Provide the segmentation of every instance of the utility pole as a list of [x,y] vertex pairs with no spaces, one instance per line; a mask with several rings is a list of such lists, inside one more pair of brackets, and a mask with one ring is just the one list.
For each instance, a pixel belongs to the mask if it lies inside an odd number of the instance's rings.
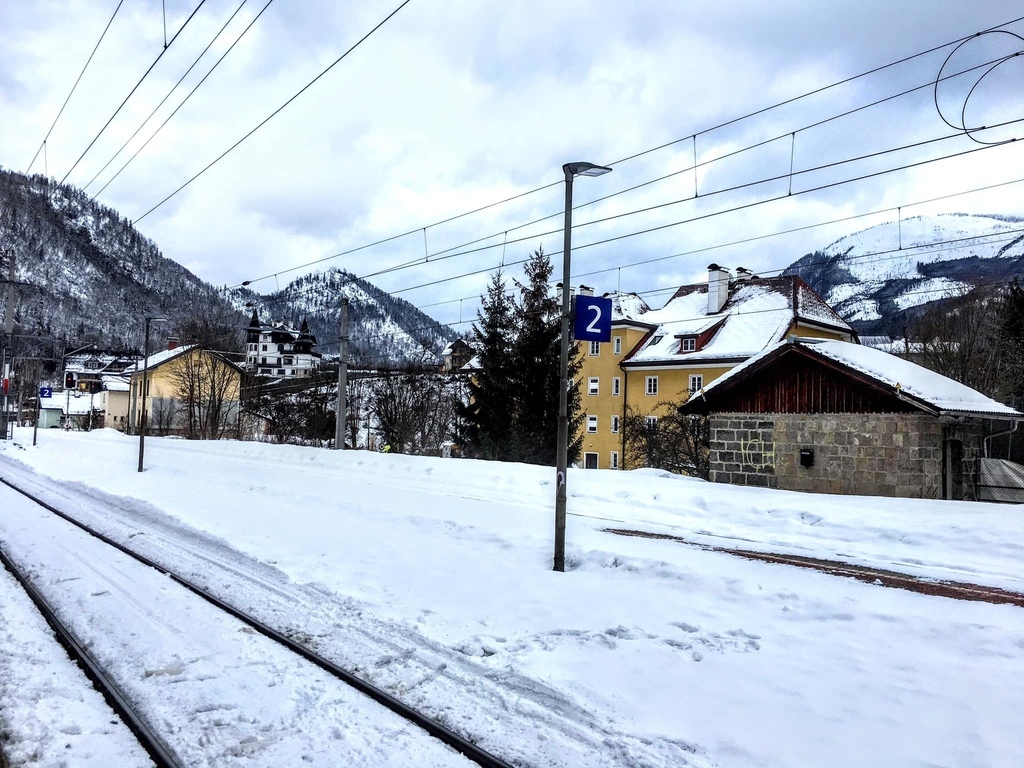
[[340,326],[340,342],[336,425],[334,446],[335,450],[343,450],[347,419],[347,367],[348,345],[348,311],[349,301],[347,298],[342,300]]
[[3,391],[2,413],[0,413],[0,439],[7,440],[9,427],[9,392],[13,361],[13,347],[14,341],[13,330],[14,316],[15,260],[13,248],[8,248],[6,252],[9,260],[7,287],[5,306],[4,341],[3,353],[0,357]]

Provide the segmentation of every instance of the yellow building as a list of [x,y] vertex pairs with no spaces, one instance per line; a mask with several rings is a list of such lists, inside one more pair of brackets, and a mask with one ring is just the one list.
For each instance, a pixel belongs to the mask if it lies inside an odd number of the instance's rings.
[[611,343],[581,343],[580,385],[583,439],[581,460],[585,468],[625,468],[625,434],[622,428],[626,410],[655,420],[670,403],[680,403],[725,372],[788,336],[857,341],[856,333],[803,280],[796,276],[758,277],[740,268],[735,276],[714,263],[708,267],[708,283],[681,286],[661,309],[652,309],[636,294],[613,293],[612,336]]
[[221,355],[196,345],[185,345],[157,353],[127,371],[131,381],[130,423],[134,432],[140,423],[144,399],[146,416],[145,423],[147,434],[177,434],[196,439],[214,439],[236,434],[238,429],[239,403],[243,373],[242,369]]

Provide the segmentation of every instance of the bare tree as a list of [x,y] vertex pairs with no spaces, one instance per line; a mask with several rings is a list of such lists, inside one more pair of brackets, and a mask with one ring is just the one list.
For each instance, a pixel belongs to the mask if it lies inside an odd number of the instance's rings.
[[169,435],[174,425],[178,410],[177,404],[175,400],[170,398],[157,398],[152,401],[151,409],[151,413],[147,415],[148,427],[154,431],[157,435],[164,436]]
[[624,465],[631,468],[642,467],[653,467],[706,479],[710,478],[709,447],[710,430],[708,417],[704,416],[681,414],[678,408],[684,401],[659,403],[655,410],[665,415],[656,418],[639,414],[628,407],[623,422],[625,441]]
[[235,428],[237,415],[237,397],[240,384],[240,376],[237,368],[217,354],[198,348],[180,356],[173,364],[172,375],[175,386],[183,435],[191,439],[219,439]]
[[451,378],[437,373],[413,372],[388,372],[375,380],[369,396],[369,409],[384,440],[394,452],[425,455],[439,455],[444,442],[452,435],[455,417],[455,399],[451,386]]
[[941,303],[927,310],[908,332],[908,346],[906,354],[928,368],[986,394],[993,394],[998,388],[1001,358],[999,341],[1000,313],[1000,300],[997,292],[975,288],[952,293]]

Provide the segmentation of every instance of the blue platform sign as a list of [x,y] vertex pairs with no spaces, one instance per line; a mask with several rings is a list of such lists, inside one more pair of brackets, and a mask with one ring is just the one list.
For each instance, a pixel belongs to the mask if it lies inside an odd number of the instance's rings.
[[52,398],[52,388],[48,387],[40,387],[39,394],[40,398]]
[[575,301],[574,329],[574,338],[578,341],[586,341],[607,342],[611,341],[611,327],[612,299],[590,296],[576,296]]

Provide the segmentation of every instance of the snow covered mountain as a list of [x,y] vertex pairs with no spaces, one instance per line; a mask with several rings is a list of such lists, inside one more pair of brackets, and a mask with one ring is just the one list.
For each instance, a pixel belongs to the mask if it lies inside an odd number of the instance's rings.
[[[29,176],[0,169],[0,252],[9,251],[15,259],[15,280],[19,283],[14,322],[18,334],[70,342],[94,342],[106,348],[141,348],[145,315],[165,317],[171,321],[169,331],[197,313],[224,323],[243,321],[217,290],[180,265],[164,257],[155,243],[141,235],[125,218],[72,186],[59,186],[41,175]],[[2,279],[6,279],[9,262],[4,258]],[[0,307],[7,292],[0,291]]]
[[349,300],[349,355],[354,365],[370,367],[438,362],[441,350],[458,336],[451,328],[434,320],[405,300],[395,297],[339,268],[332,268],[323,272],[312,273],[298,278],[281,290],[270,294],[260,295],[243,290],[232,292],[236,305],[256,304],[262,318],[297,324],[305,319],[318,340],[320,353],[337,354],[339,348],[341,304],[343,299]]
[[1015,276],[1024,276],[1024,218],[992,215],[943,214],[917,217],[881,224],[841,238],[822,250],[809,253],[787,268],[786,274],[799,274],[843,317],[862,334],[890,334],[901,336],[906,322],[920,312],[924,306],[978,286],[1007,282]]
[[[350,348],[355,362],[373,365],[433,361],[456,334],[403,300],[396,299],[367,282],[336,269],[301,277],[276,293],[261,295],[246,289],[215,288],[162,254],[156,244],[142,235],[116,211],[98,203],[74,186],[59,186],[42,175],[29,176],[0,169],[0,279],[7,279],[7,250],[14,254],[18,295],[15,307],[15,325],[18,335],[38,340],[44,350],[92,342],[104,348],[140,350],[145,316],[160,316],[170,320],[160,333],[187,336],[198,330],[215,330],[222,349],[240,345],[251,311],[247,304],[257,305],[264,320],[301,322],[305,318],[320,341],[320,352],[338,352],[340,301],[343,296],[350,300]],[[7,292],[0,290],[0,317]]]

